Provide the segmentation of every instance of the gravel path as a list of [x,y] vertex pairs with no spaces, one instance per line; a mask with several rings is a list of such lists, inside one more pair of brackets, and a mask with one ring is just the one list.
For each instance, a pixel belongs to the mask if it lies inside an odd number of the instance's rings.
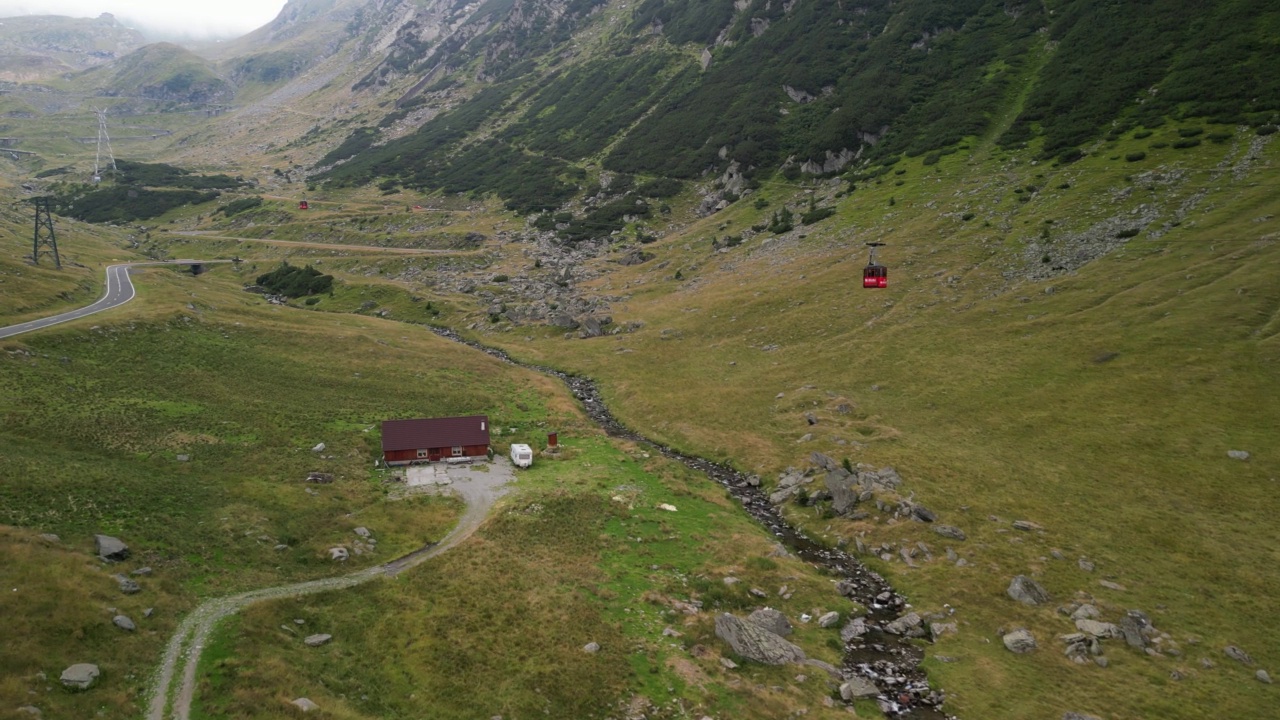
[[[497,499],[505,492],[514,474],[511,465],[504,458],[496,458],[483,470],[465,466],[448,468],[451,485],[439,488],[438,493],[456,495],[465,501],[466,509],[456,525],[440,542],[431,544],[388,563],[346,575],[250,591],[203,602],[185,618],[169,641],[154,679],[152,699],[146,716],[146,720],[164,720],[168,708],[170,718],[189,720],[200,657],[210,635],[220,620],[252,604],[272,599],[301,596],[353,587],[381,577],[392,577],[454,547],[471,535],[480,525]],[[173,683],[176,675],[181,675],[181,683]]]

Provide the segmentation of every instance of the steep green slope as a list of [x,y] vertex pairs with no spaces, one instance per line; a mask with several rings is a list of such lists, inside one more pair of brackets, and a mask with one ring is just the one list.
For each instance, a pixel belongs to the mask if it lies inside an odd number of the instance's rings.
[[139,49],[108,65],[92,69],[74,77],[70,83],[75,87],[89,89],[107,95],[134,97],[182,103],[212,103],[229,101],[234,94],[232,86],[218,74],[209,62],[182,47],[169,43],[155,43]]

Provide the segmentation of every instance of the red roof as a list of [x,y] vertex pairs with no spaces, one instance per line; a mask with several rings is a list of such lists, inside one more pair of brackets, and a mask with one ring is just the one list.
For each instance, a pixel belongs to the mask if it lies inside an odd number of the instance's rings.
[[476,416],[382,421],[382,451],[413,450],[465,446],[490,445],[490,436],[487,416]]

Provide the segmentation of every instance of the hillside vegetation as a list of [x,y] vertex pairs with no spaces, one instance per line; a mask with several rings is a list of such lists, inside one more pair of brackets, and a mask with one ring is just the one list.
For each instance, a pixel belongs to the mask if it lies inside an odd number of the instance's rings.
[[[652,440],[758,476],[787,519],[816,541],[845,549],[906,594],[927,635],[912,642],[948,712],[963,718],[1137,718],[1269,717],[1280,665],[1272,599],[1280,589],[1279,514],[1280,326],[1279,10],[1261,3],[889,1],[460,0],[293,1],[275,22],[221,50],[213,69],[238,87],[243,105],[220,117],[185,119],[181,138],[147,145],[112,188],[72,187],[86,152],[51,132],[38,145],[49,157],[2,165],[10,195],[69,189],[60,212],[118,223],[132,200],[157,210],[120,228],[58,217],[65,271],[29,264],[29,211],[0,207],[0,323],[18,322],[92,300],[105,262],[144,257],[240,257],[201,276],[147,269],[130,306],[1,343],[0,577],[21,592],[2,601],[23,642],[0,648],[0,702],[68,715],[139,716],[166,634],[202,598],[343,572],[325,553],[365,524],[381,538],[376,556],[351,557],[362,568],[441,536],[460,509],[437,498],[404,499],[376,461],[380,418],[489,413],[497,451],[560,431],[565,450],[522,473],[475,537],[393,581],[254,606],[219,626],[199,668],[195,717],[292,717],[302,695],[333,717],[827,718],[883,715],[872,699],[846,704],[817,667],[767,666],[738,657],[715,635],[715,616],[769,605],[787,614],[808,656],[839,665],[846,645],[813,619],[835,609],[843,621],[864,611],[835,593],[833,577],[786,553],[716,485],[644,445],[604,437],[557,382],[443,340],[422,326],[443,326],[519,359],[594,378],[615,417]],[[823,463],[902,478],[845,508],[829,486]],[[95,656],[106,669],[101,688],[74,695],[40,679]],[[93,532],[116,532],[140,550],[136,563],[110,567],[90,557]],[[868,242],[881,242],[889,288],[862,289]],[[119,597],[109,575],[149,564],[146,595]],[[118,634],[107,608],[158,611],[136,636]],[[1050,599],[1032,606],[1008,595],[1017,575],[1039,582]],[[0,99],[16,112],[41,113],[54,103],[31,91]],[[159,193],[224,193],[204,206],[152,202]],[[1003,637],[1022,628],[1037,639],[1033,652],[1011,653]],[[293,299],[242,292],[256,280]],[[332,485],[303,485],[315,469],[335,474]],[[332,633],[331,645],[303,646],[307,632]]]

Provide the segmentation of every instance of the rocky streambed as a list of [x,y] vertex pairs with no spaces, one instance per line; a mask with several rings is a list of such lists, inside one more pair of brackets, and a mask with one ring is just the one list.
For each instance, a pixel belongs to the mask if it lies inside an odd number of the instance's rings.
[[839,670],[845,679],[859,678],[875,685],[877,701],[886,715],[934,718],[950,717],[942,712],[943,692],[931,689],[920,663],[924,654],[921,648],[891,626],[900,622],[909,606],[905,598],[895,591],[883,577],[867,568],[847,552],[822,545],[785,521],[764,490],[749,476],[730,467],[662,445],[624,426],[609,412],[593,380],[544,366],[517,362],[504,352],[466,339],[447,328],[430,327],[437,335],[473,348],[505,362],[559,378],[582,403],[588,415],[611,436],[650,445],[666,457],[702,473],[727,489],[742,505],[745,511],[769,530],[796,555],[841,577],[835,591],[866,608],[866,616],[853,622],[858,630],[842,633],[846,640],[843,667]]

